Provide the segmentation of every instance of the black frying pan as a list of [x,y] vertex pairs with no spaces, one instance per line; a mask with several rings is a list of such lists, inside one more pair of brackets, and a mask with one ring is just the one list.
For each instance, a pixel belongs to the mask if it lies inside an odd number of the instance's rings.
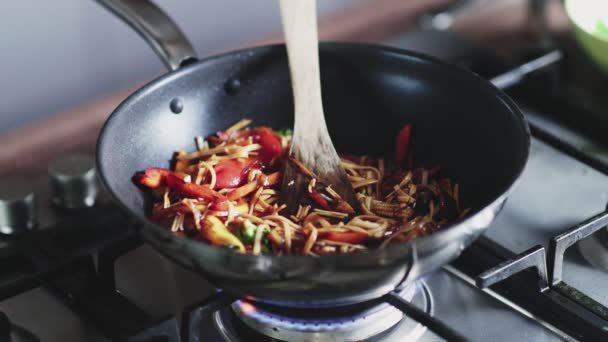
[[443,172],[460,183],[462,198],[474,210],[466,220],[429,236],[380,250],[315,258],[303,256],[242,255],[176,236],[146,218],[144,193],[131,182],[133,174],[150,166],[167,167],[173,152],[181,148],[195,150],[193,137],[222,130],[243,117],[252,118],[255,124],[279,128],[292,126],[293,106],[286,52],[281,44],[237,51],[197,61],[191,47],[175,26],[146,0],[99,0],[136,28],[153,46],[172,71],[135,92],[114,111],[100,134],[97,151],[99,172],[104,183],[117,201],[128,211],[145,223],[144,235],[148,242],[169,258],[205,276],[219,287],[238,295],[250,295],[261,301],[297,306],[319,306],[345,304],[376,298],[452,260],[485,230],[502,207],[512,186],[522,171],[527,160],[530,141],[528,128],[519,110],[507,96],[486,81],[467,71],[422,55],[380,46],[339,43],[325,43],[320,46],[323,100],[329,130],[338,151],[356,154],[391,155],[395,135],[404,124],[410,123],[414,126],[413,141],[417,161],[426,166],[440,164]]

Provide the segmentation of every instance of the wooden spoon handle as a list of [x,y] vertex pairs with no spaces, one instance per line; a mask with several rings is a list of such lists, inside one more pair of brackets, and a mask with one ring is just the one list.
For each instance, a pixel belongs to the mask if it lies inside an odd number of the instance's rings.
[[[327,128],[323,112],[321,89],[316,14],[316,0],[280,0],[280,4],[283,27],[287,48],[294,101],[295,123],[291,151],[292,155],[316,175],[317,181],[326,185],[332,185],[337,192],[354,208],[358,205],[353,189],[340,162],[340,159],[331,141]],[[293,213],[296,207],[301,201],[304,185],[304,177],[295,170],[291,163],[287,163],[283,177],[283,185],[281,195],[281,200],[288,205],[288,212]],[[292,182],[291,188],[288,182]]]
[[280,4],[283,27],[286,42],[293,88],[295,109],[295,126],[309,132],[311,127],[305,127],[311,124],[324,124],[319,74],[318,39],[316,13],[316,0],[280,0]]

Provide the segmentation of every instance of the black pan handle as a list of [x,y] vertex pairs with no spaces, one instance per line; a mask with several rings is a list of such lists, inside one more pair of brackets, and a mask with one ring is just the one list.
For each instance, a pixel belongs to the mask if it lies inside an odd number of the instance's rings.
[[169,70],[173,71],[188,63],[196,60],[197,56],[190,42],[179,28],[165,12],[148,0],[95,0],[124,21],[143,37],[160,58]]

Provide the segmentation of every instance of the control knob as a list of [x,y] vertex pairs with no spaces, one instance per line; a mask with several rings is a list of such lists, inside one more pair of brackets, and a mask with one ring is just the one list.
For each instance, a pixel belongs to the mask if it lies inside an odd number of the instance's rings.
[[54,205],[64,209],[79,209],[91,207],[95,204],[98,191],[96,181],[95,164],[94,160],[91,156],[83,154],[69,154],[56,159],[49,165],[49,173],[51,180],[52,201]]
[[24,179],[12,179],[0,179],[0,233],[5,234],[16,234],[30,230],[36,226],[35,197],[31,182]]

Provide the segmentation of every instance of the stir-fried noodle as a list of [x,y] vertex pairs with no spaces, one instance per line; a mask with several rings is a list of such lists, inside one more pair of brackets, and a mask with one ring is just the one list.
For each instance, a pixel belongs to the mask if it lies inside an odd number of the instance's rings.
[[[355,191],[360,205],[360,212],[355,214],[352,208],[332,189],[331,184],[320,184],[309,170],[296,160],[286,156],[292,135],[287,130],[276,132],[266,127],[245,129],[250,120],[242,120],[230,128],[207,138],[196,137],[197,150],[190,153],[177,151],[172,169],[149,168],[135,176],[137,183],[153,190],[156,196],[151,211],[151,218],[175,233],[245,253],[258,254],[262,253],[318,255],[353,252],[370,248],[383,248],[391,243],[411,240],[431,233],[462,218],[469,210],[461,209],[458,184],[452,185],[449,179],[439,177],[440,167],[422,168],[405,167],[412,164],[409,146],[411,126],[406,125],[397,138],[395,159],[388,162],[383,159],[366,156],[342,156],[342,164]],[[285,206],[279,203],[282,165],[287,162],[293,163],[308,180],[308,202],[300,205],[296,213],[288,217],[280,215]]]

